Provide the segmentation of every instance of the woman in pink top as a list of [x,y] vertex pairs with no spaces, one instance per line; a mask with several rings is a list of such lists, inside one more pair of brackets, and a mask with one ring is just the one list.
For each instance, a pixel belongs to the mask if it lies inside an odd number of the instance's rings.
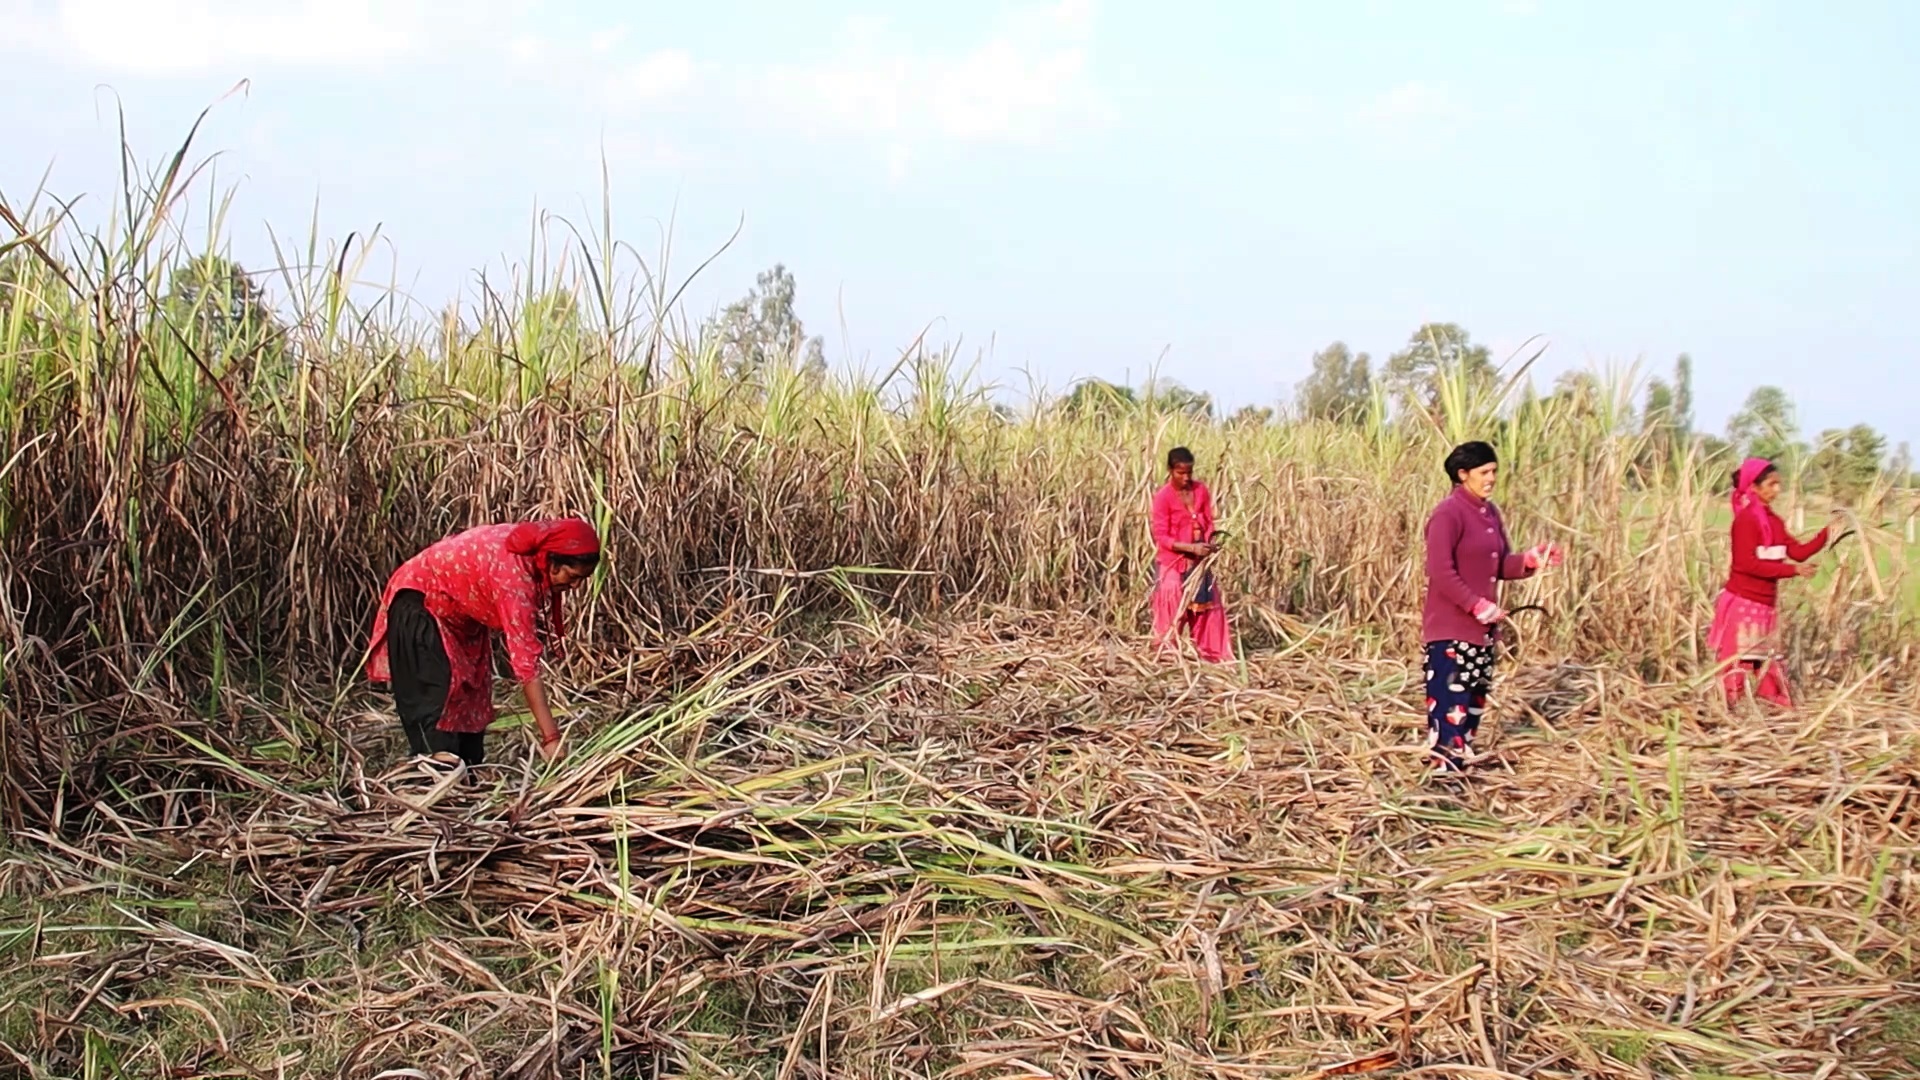
[[1210,568],[1206,569],[1191,601],[1183,603],[1190,573],[1215,550],[1215,516],[1210,490],[1192,477],[1194,457],[1185,446],[1170,450],[1167,460],[1169,480],[1154,496],[1151,506],[1151,531],[1156,547],[1157,580],[1151,603],[1156,646],[1161,649],[1174,647],[1177,634],[1185,630],[1190,636],[1201,659],[1211,662],[1227,662],[1233,654],[1224,602]]
[[1473,759],[1472,746],[1492,683],[1495,625],[1507,617],[1498,600],[1499,581],[1529,578],[1541,565],[1559,565],[1563,557],[1558,548],[1543,544],[1525,552],[1512,551],[1500,513],[1490,499],[1498,472],[1495,450],[1486,442],[1474,441],[1456,446],[1443,463],[1453,487],[1428,518],[1425,535],[1426,600],[1423,615],[1427,720],[1431,764],[1440,771],[1454,772]]
[[1814,576],[1815,568],[1809,561],[1826,547],[1830,538],[1830,526],[1804,542],[1795,539],[1772,506],[1782,490],[1781,476],[1772,461],[1749,457],[1732,476],[1731,566],[1726,584],[1718,597],[1707,641],[1720,665],[1726,699],[1731,706],[1751,692],[1760,700],[1788,709],[1794,704],[1783,668],[1777,613],[1778,583],[1789,578]]
[[542,646],[534,626],[539,610],[546,607],[552,633],[562,632],[560,595],[586,581],[598,564],[600,545],[596,531],[584,520],[570,518],[480,526],[434,543],[401,565],[388,582],[375,617],[367,670],[370,681],[390,683],[402,726],[413,754],[453,754],[475,767],[484,761],[484,734],[495,717],[492,695],[492,633],[502,634],[513,673],[521,684],[541,737],[540,752],[550,760],[558,756],[561,734],[549,710],[539,672]]

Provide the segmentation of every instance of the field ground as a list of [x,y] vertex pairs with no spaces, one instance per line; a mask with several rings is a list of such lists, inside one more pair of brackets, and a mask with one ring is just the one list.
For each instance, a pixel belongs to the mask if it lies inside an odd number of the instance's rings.
[[1150,662],[1139,643],[1075,619],[1007,612],[934,631],[849,623],[835,647],[814,648],[762,628],[707,632],[639,660],[664,688],[636,701],[577,703],[568,760],[538,773],[512,731],[471,788],[394,762],[398,738],[377,700],[264,704],[230,691],[221,712],[258,737],[243,749],[141,763],[161,794],[64,808],[60,831],[17,835],[0,870],[7,914],[0,944],[1,1055],[25,1077],[734,1076],[1328,1076],[1336,1065],[1406,1077],[1911,1077],[1920,1067],[1920,979],[1915,967],[1920,724],[1911,705],[1830,696],[1787,721],[1725,712],[1700,691],[1522,654],[1500,684],[1488,737],[1496,762],[1459,789],[1422,783],[1412,671],[1402,657],[1369,655],[1358,636],[1260,611],[1242,617],[1279,643],[1226,670]]

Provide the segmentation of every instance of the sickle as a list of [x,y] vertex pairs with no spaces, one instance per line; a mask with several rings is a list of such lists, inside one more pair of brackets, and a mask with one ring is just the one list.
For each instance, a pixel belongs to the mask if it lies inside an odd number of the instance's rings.
[[[1508,618],[1502,627],[1510,632],[1512,625],[1512,616],[1525,612],[1537,612],[1550,621],[1552,617],[1550,611],[1540,604],[1528,604],[1511,609],[1507,612]],[[1502,651],[1510,654],[1516,647],[1516,643],[1510,640],[1508,634],[1495,632],[1495,642]]]
[[[1829,544],[1827,550],[1832,551],[1843,541],[1847,538],[1857,534],[1859,525],[1859,517],[1850,510],[1842,508],[1838,512],[1853,524],[1835,537]],[[1883,530],[1892,528],[1892,522],[1880,522],[1877,527]]]

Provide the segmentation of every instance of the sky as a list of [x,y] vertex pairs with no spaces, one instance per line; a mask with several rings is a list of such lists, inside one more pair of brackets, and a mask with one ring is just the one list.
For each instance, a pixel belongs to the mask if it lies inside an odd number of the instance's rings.
[[274,244],[380,232],[367,271],[433,309],[527,257],[541,212],[594,232],[608,195],[614,234],[679,279],[740,234],[690,286],[683,302],[694,320],[747,292],[760,270],[782,262],[797,278],[799,313],[836,365],[882,368],[924,331],[1006,387],[1062,389],[1087,376],[1137,383],[1156,369],[1231,408],[1285,399],[1323,346],[1340,340],[1382,362],[1425,321],[1459,322],[1501,362],[1533,340],[1540,385],[1568,367],[1663,375],[1682,351],[1694,358],[1697,426],[1718,431],[1756,384],[1785,387],[1806,433],[1861,422],[1919,444],[1920,194],[1920,4],[1513,0],[1162,3],[1083,0],[946,4],[457,0],[0,0],[1,196],[18,206],[40,187],[100,212],[117,179],[119,107],[142,162],[162,161],[209,105],[195,150],[217,155],[209,190],[232,191],[225,224],[233,254],[252,268],[274,263]]

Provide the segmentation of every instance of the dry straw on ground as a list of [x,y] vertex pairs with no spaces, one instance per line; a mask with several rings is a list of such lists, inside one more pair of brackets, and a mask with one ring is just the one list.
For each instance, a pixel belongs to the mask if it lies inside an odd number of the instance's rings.
[[[1224,671],[1149,662],[1138,645],[1075,619],[1008,615],[936,633],[893,628],[836,657],[751,639],[704,644],[739,661],[696,690],[617,714],[596,712],[567,762],[540,776],[512,739],[472,786],[415,765],[390,767],[390,717],[345,724],[356,746],[344,785],[272,766],[221,766],[249,794],[213,801],[180,791],[157,829],[95,819],[72,849],[54,837],[15,870],[53,887],[96,889],[106,859],[117,932],[89,948],[41,928],[31,949],[14,944],[12,979],[48,1048],[76,1045],[59,1021],[81,1000],[170,1011],[171,1052],[123,1026],[112,1042],[130,1066],[366,1077],[399,1067],[462,1076],[624,1075],[931,1076],[1310,1076],[1342,1061],[1391,1058],[1397,1076],[1625,1077],[1652,1075],[1903,1076],[1920,1064],[1912,932],[1919,903],[1914,718],[1866,700],[1832,699],[1789,723],[1704,710],[1694,693],[1533,660],[1500,690],[1491,766],[1458,790],[1422,784],[1410,672],[1402,662],[1347,656],[1324,635]],[[375,940],[395,910],[423,920],[404,943]],[[195,882],[234,878],[219,900],[177,879],[186,862]],[[189,931],[164,901],[208,901]]]

